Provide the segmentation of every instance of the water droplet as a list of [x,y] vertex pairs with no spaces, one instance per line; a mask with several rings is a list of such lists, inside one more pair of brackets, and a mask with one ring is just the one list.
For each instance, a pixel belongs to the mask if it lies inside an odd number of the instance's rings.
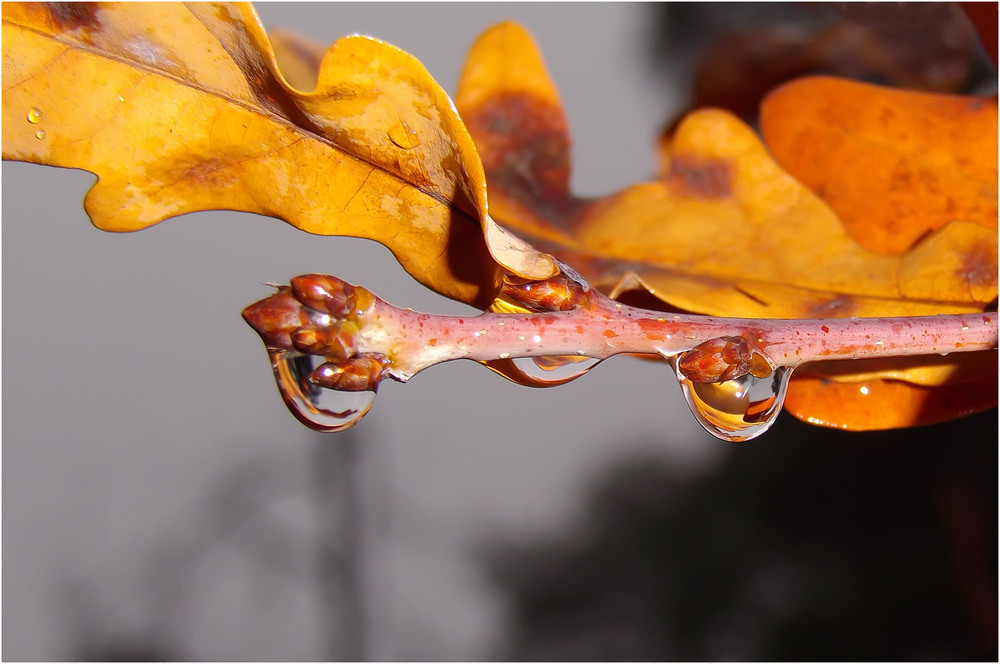
[[417,136],[416,131],[405,122],[400,121],[400,123],[392,127],[388,132],[388,136],[393,143],[399,147],[405,149],[412,149],[421,144],[421,142]]
[[[584,375],[601,361],[585,355],[558,355],[534,357],[519,357],[511,358],[505,352],[500,359],[481,362],[487,367],[512,381],[523,385],[535,387],[550,387],[564,384]],[[516,314],[529,313],[552,310],[542,306],[530,307],[502,292],[490,306],[489,310],[497,313]],[[507,275],[504,280],[509,284],[528,286],[533,285],[537,282],[523,281]],[[543,340],[540,334],[530,336],[531,343],[539,344]],[[526,341],[529,337],[519,334],[518,341]]]
[[334,432],[349,428],[362,419],[374,403],[375,393],[371,391],[352,392],[323,389],[310,382],[309,375],[326,359],[318,356],[289,356],[286,351],[272,351],[270,355],[276,381],[282,397],[291,412],[300,422],[317,431]]
[[40,140],[45,138],[46,134],[47,133],[43,130],[39,130],[35,133],[36,138]]
[[486,366],[501,375],[519,384],[535,387],[550,387],[564,384],[582,376],[601,361],[592,357],[571,355],[558,355],[556,356],[524,357],[495,360],[481,362]]
[[760,436],[775,422],[782,408],[792,368],[778,367],[767,377],[759,378],[750,373],[735,379],[719,383],[697,383],[690,380],[677,370],[678,355],[669,360],[677,375],[685,398],[695,417],[709,433],[723,440],[731,442],[741,442]]
[[36,108],[31,108],[27,114],[27,119],[29,123],[36,124],[40,121],[41,117],[41,112]]

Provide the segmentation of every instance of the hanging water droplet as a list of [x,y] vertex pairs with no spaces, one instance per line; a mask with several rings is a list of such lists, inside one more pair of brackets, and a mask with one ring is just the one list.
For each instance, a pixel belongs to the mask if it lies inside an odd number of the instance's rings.
[[398,124],[390,128],[388,132],[388,136],[395,145],[404,149],[413,149],[421,143],[415,130],[402,120]]
[[46,134],[47,133],[43,130],[38,130],[35,135],[37,140],[38,139],[40,140],[45,138]]
[[561,385],[580,377],[589,371],[601,361],[592,357],[572,355],[553,355],[555,356],[524,357],[485,361],[482,363],[497,373],[519,384],[535,387],[548,387]]
[[731,442],[741,442],[760,436],[775,422],[782,408],[792,370],[787,367],[778,367],[768,376],[760,378],[748,373],[740,377],[720,383],[699,383],[690,380],[677,369],[678,358],[683,356],[676,356],[669,360],[678,378],[685,398],[695,417],[709,433],[723,440]]
[[27,119],[29,123],[36,124],[40,121],[41,117],[41,112],[36,108],[31,108],[27,114]]
[[371,391],[354,392],[323,389],[310,382],[309,377],[319,364],[325,363],[325,358],[310,355],[290,357],[286,351],[270,351],[270,356],[276,381],[282,397],[291,412],[300,422],[317,431],[334,432],[349,428],[362,419],[374,403],[375,393]]

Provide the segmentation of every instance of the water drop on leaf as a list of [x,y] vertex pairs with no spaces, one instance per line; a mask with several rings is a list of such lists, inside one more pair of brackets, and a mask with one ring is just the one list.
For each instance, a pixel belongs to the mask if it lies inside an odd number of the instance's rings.
[[41,117],[41,112],[36,108],[31,108],[27,114],[27,119],[29,123],[36,124],[38,123]]
[[291,356],[285,351],[273,351],[269,353],[276,381],[282,397],[291,412],[300,422],[317,431],[334,432],[346,429],[360,421],[373,405],[375,397],[374,391],[353,392],[324,389],[310,383],[309,376],[326,358],[314,356]]
[[759,436],[769,429],[782,409],[788,383],[792,370],[787,367],[778,367],[767,377],[756,377],[751,372],[731,380],[718,383],[701,383],[692,381],[677,369],[678,358],[674,357],[669,360],[675,370],[685,398],[695,417],[709,433],[723,440],[731,442],[742,442]]
[[601,361],[592,357],[571,355],[557,355],[558,356],[523,357],[486,361],[482,363],[497,373],[519,384],[535,387],[548,387],[562,385],[584,375]]
[[400,120],[400,123],[392,127],[388,132],[388,136],[395,145],[404,149],[411,149],[421,144],[421,142],[417,136],[416,131],[404,122]]

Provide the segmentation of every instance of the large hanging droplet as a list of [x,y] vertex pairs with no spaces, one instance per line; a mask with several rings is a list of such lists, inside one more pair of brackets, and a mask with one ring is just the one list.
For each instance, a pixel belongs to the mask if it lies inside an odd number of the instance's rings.
[[535,387],[550,387],[565,384],[585,374],[601,361],[592,357],[571,355],[556,355],[552,356],[511,358],[481,362],[497,373],[519,384]]
[[720,383],[701,383],[692,381],[677,369],[677,357],[669,359],[678,377],[684,396],[695,417],[710,434],[730,442],[742,442],[759,436],[769,429],[776,420],[782,408],[792,368],[779,367],[765,377],[756,377],[751,373]]
[[358,392],[323,389],[313,384],[309,379],[310,375],[326,358],[309,355],[289,356],[288,351],[270,351],[270,357],[275,377],[280,393],[288,408],[299,421],[316,431],[335,432],[349,428],[362,419],[374,404],[375,394],[372,390]]

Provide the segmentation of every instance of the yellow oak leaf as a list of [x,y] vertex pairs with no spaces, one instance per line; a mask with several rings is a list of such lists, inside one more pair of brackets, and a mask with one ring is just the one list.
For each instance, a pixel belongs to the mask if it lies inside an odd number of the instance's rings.
[[828,77],[809,77],[790,82],[772,91],[761,104],[761,131],[773,155],[786,171],[818,194],[835,211],[850,236],[862,246],[880,253],[895,254],[908,250],[926,234],[959,219],[996,231],[998,214],[997,196],[998,116],[996,99],[908,91]]
[[324,54],[315,90],[306,94],[291,87],[279,72],[268,38],[250,4],[180,3],[62,4],[3,4],[3,158],[89,170],[99,177],[84,204],[95,226],[112,231],[136,231],[172,216],[200,210],[231,209],[278,217],[307,232],[367,237],[385,244],[416,279],[450,297],[472,303],[490,302],[505,271],[527,278],[544,278],[559,271],[553,261],[495,224],[488,214],[484,173],[473,142],[448,97],[415,58],[378,40],[357,36],[341,39]]

